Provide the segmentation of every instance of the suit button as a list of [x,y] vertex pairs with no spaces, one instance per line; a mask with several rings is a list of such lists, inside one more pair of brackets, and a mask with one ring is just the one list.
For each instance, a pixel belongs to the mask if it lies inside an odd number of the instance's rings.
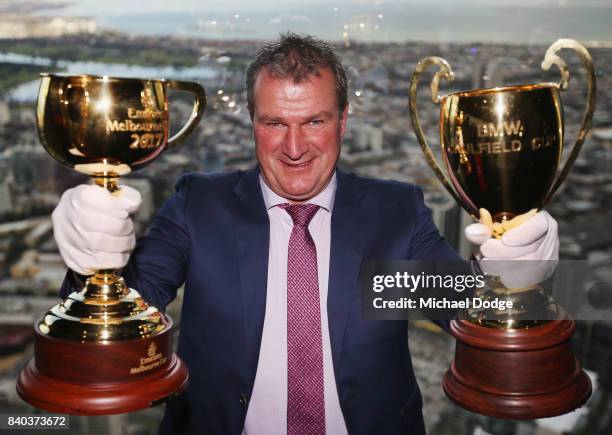
[[245,394],[241,394],[240,397],[240,403],[242,406],[246,406],[248,403],[248,399],[246,395]]

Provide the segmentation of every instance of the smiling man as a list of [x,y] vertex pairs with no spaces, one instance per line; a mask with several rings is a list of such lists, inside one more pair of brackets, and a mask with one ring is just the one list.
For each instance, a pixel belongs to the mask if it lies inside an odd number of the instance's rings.
[[[186,174],[178,181],[175,194],[159,210],[148,233],[136,243],[129,216],[137,207],[138,193],[126,187],[118,198],[95,186],[80,186],[65,193],[54,213],[54,228],[60,251],[71,270],[88,275],[96,268],[124,267],[126,283],[138,290],[148,302],[162,309],[175,297],[177,288],[185,284],[178,352],[191,370],[188,390],[167,405],[161,433],[171,435],[193,434],[234,435],[370,435],[423,434],[422,401],[411,364],[406,321],[369,321],[363,319],[358,278],[362,261],[414,259],[455,260],[459,257],[438,234],[418,186],[396,182],[366,179],[336,168],[348,115],[346,73],[329,45],[310,37],[287,34],[262,48],[247,71],[247,91],[258,164],[250,170],[219,174]],[[533,226],[527,222],[513,230],[530,235],[509,248],[498,241],[497,251],[507,258],[537,251],[542,240],[557,236],[547,225]],[[63,287],[63,295],[80,287],[71,273]]]
[[253,129],[260,171],[266,183],[274,192],[293,202],[304,202],[321,192],[331,179],[339,157],[341,141],[345,131],[348,111],[346,96],[346,78],[343,71],[338,70],[338,77],[334,76],[331,65],[326,68],[308,68],[289,55],[284,62],[273,67],[268,65],[258,67],[265,59],[256,62],[250,67],[247,82],[249,93],[249,109],[253,123]]

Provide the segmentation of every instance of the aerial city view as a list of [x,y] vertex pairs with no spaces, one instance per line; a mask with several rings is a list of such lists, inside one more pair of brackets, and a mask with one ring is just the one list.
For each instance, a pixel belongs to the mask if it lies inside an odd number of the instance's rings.
[[[408,106],[408,83],[418,61],[427,56],[445,57],[455,72],[454,82],[440,82],[441,93],[513,84],[559,81],[559,70],[541,71],[540,65],[547,47],[561,36],[577,39],[587,47],[593,59],[597,81],[597,104],[591,130],[567,180],[546,208],[559,224],[561,259],[585,260],[592,278],[599,282],[612,283],[612,30],[612,6],[604,2],[552,1],[532,2],[468,1],[463,9],[446,0],[431,2],[404,1],[314,2],[307,7],[297,2],[264,1],[257,10],[247,2],[232,0],[212,11],[194,1],[150,2],[149,9],[119,1],[96,2],[87,0],[9,0],[0,3],[0,413],[41,413],[21,400],[15,390],[16,377],[33,353],[33,324],[48,308],[58,303],[58,292],[67,270],[53,237],[51,214],[64,190],[87,181],[87,177],[61,166],[41,147],[37,133],[35,108],[40,72],[195,80],[206,88],[208,101],[204,118],[185,143],[163,153],[154,163],[121,179],[124,183],[138,190],[144,199],[135,219],[138,234],[143,234],[182,173],[193,171],[229,171],[253,167],[255,159],[251,121],[246,106],[245,69],[262,43],[286,30],[311,34],[334,44],[349,75],[349,118],[340,158],[342,169],[367,176],[420,184],[441,234],[467,259],[472,249],[463,236],[463,228],[473,221],[446,192],[426,162],[410,122]],[[612,434],[612,322],[580,320],[573,338],[574,352],[593,381],[594,393],[585,407],[558,418],[518,421],[487,418],[456,407],[444,394],[440,382],[453,357],[455,339],[428,321],[411,322],[409,345],[422,394],[427,432],[437,435],[478,434],[513,435]],[[135,413],[96,417],[71,417],[69,434],[138,435],[155,434],[163,413],[163,405]],[[577,55],[563,54],[572,75],[569,89],[562,94],[565,129],[564,157],[577,136],[585,105],[586,78]],[[420,119],[432,149],[439,150],[439,106],[431,102],[426,76],[419,90]],[[192,96],[174,91],[169,96],[171,133],[177,131],[191,114]],[[167,308],[180,330],[181,296]]]

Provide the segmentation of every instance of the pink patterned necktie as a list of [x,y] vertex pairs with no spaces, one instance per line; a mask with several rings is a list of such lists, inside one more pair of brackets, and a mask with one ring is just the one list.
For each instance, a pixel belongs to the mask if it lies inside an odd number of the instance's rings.
[[316,248],[308,228],[309,223],[320,207],[313,204],[301,204],[297,205],[281,204],[291,217],[294,225],[290,236],[288,250],[287,303],[287,331],[288,377],[287,435],[325,435],[325,419],[322,342],[319,287]]

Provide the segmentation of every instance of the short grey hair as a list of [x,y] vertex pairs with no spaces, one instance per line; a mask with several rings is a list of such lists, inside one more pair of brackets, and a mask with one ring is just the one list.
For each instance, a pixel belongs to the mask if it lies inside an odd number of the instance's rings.
[[330,44],[308,35],[300,35],[290,32],[279,35],[280,39],[268,43],[260,49],[252,63],[248,67],[246,76],[247,92],[247,101],[249,112],[252,118],[255,108],[253,90],[257,75],[262,69],[267,68],[269,73],[274,77],[283,79],[290,78],[297,84],[309,79],[310,75],[318,75],[321,68],[328,68],[334,76],[336,81],[336,93],[339,112],[343,112],[348,103],[348,82],[346,72]]

